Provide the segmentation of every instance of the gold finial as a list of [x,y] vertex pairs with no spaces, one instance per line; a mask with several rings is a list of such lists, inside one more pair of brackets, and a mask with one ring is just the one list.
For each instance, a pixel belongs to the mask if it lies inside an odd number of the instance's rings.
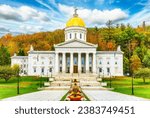
[[74,17],[78,17],[77,10],[78,10],[75,6],[74,11],[73,17],[74,15]]

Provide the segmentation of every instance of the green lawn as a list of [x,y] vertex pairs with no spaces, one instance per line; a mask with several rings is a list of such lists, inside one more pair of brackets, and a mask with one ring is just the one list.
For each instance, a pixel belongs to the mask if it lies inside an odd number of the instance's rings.
[[[34,77],[20,77],[20,94],[23,94],[33,92],[38,91],[37,88],[41,86],[40,85],[44,82],[43,81],[46,81],[46,78],[42,78],[42,82],[41,80],[40,82],[40,78]],[[0,99],[6,98],[9,97],[16,96],[17,94],[17,78],[13,77],[9,80],[8,79],[8,83],[7,81],[6,83],[4,79],[0,79]]]
[[[126,94],[131,95],[132,92],[131,89],[132,91],[131,86],[132,78],[130,77],[123,77],[121,78],[112,78],[112,88],[114,88],[114,90],[113,91],[122,93]],[[134,81],[134,95],[136,96],[150,99],[150,79],[146,79],[146,83],[143,82],[143,79],[139,78],[135,78]],[[109,78],[106,79],[105,77],[104,81],[106,81],[108,85],[107,87],[111,86],[110,85],[110,83]]]

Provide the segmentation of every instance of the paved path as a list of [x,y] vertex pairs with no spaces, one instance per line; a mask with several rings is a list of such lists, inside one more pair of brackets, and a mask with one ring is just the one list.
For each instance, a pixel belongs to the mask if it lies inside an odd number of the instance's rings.
[[43,91],[35,92],[27,94],[21,95],[14,97],[12,97],[4,99],[2,100],[6,101],[59,101],[67,92],[67,90],[45,90]]
[[[2,100],[6,101],[59,101],[67,92],[67,90],[43,90],[45,91],[41,91],[27,94],[21,95],[14,97],[12,97],[4,99]],[[110,91],[106,90],[83,90],[85,94],[89,97],[90,100],[95,101],[143,101],[147,100],[147,99],[136,97],[129,95],[127,95],[123,94]]]
[[83,92],[87,95],[90,100],[95,101],[144,101],[148,99],[146,99],[137,97],[129,95],[127,95],[119,93],[106,90],[84,90]]

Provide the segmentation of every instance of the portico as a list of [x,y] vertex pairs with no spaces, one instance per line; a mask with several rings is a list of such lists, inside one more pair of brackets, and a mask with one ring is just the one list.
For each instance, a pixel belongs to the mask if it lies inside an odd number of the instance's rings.
[[90,52],[60,52],[56,53],[56,64],[57,62],[56,66],[57,66],[55,71],[58,73],[72,73],[70,74],[75,73],[96,73],[96,53]]

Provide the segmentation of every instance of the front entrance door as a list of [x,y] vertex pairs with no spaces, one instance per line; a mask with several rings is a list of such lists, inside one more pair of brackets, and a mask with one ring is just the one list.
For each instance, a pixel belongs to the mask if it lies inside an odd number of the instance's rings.
[[78,73],[78,66],[74,66],[74,73]]

